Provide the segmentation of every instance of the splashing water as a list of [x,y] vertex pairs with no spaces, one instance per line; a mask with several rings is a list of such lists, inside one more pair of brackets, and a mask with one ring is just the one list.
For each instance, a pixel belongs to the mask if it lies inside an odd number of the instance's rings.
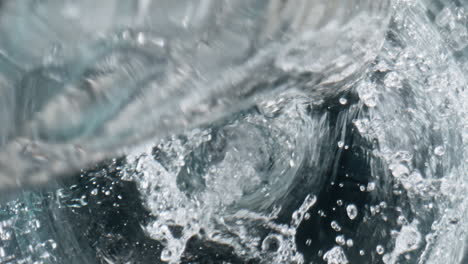
[[[3,190],[49,182],[49,186],[25,190],[16,199],[4,202],[0,209],[0,262],[15,263],[362,263],[465,263],[467,237],[467,148],[468,134],[466,76],[468,68],[468,6],[459,1],[439,0],[350,1],[345,4],[338,1],[205,1],[196,2],[138,1],[134,4],[112,1],[82,1],[31,1],[2,3],[0,52],[1,117],[0,186]],[[61,180],[53,176],[114,156],[116,152],[123,157]],[[30,38],[37,42],[36,49],[30,49]],[[61,27],[66,21],[70,28]]]
[[[138,0],[136,5],[107,0],[94,8],[94,1],[86,1],[81,4],[51,0],[46,2],[28,1],[24,3],[7,2],[3,5],[1,53],[4,72],[2,76],[5,101],[0,119],[6,125],[0,136],[0,141],[4,144],[2,154],[17,165],[2,162],[2,187],[15,186],[19,180],[23,185],[47,180],[51,175],[62,174],[73,168],[80,168],[133,147],[137,143],[198,127],[246,108],[261,100],[262,95],[297,87],[320,101],[350,87],[351,81],[374,56],[381,44],[386,23],[387,2],[372,5],[372,1],[359,1],[360,8],[351,10],[335,1],[330,2],[297,0],[286,3],[279,1],[202,1],[185,0],[177,3],[163,0],[156,3]],[[97,12],[100,18],[94,26],[88,23]],[[34,50],[29,47],[29,39],[37,40]],[[294,12],[297,6],[302,6],[303,13]],[[20,30],[8,30],[17,26]]]

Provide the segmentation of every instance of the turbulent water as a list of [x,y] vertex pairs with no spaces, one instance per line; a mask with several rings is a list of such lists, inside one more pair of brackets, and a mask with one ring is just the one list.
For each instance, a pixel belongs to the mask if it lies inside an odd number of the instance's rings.
[[0,199],[0,263],[368,263],[465,263],[468,259],[467,145],[468,4],[458,0],[318,1],[210,1],[47,1],[2,1],[0,7],[0,145]]

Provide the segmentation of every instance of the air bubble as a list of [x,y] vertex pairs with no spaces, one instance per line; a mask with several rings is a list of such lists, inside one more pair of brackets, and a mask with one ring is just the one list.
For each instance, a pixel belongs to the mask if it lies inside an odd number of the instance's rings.
[[438,156],[443,156],[445,153],[445,147],[443,146],[437,146],[434,150],[434,154]]
[[377,254],[381,255],[384,254],[385,250],[384,250],[383,246],[379,245],[377,245],[376,250]]
[[376,186],[375,182],[369,182],[367,185],[367,191],[370,192],[374,191],[375,190],[375,186]]
[[332,229],[336,231],[337,232],[341,231],[341,227],[340,226],[336,221],[332,221],[331,224]]
[[353,220],[357,217],[358,213],[358,209],[357,208],[354,204],[351,204],[346,207],[346,211],[349,218],[349,219]]
[[340,236],[336,236],[335,241],[338,245],[342,246],[345,245],[346,241],[344,235],[338,235]]
[[345,144],[344,143],[343,141],[338,141],[337,145],[338,145],[339,148],[343,148]]
[[263,251],[277,252],[281,247],[282,241],[282,239],[276,235],[268,235],[263,241],[261,246]]
[[397,224],[401,226],[407,224],[407,222],[406,218],[402,215],[401,215],[399,216],[398,216],[397,220]]
[[169,262],[172,258],[173,255],[171,250],[170,250],[166,248],[161,252],[161,260],[165,262]]

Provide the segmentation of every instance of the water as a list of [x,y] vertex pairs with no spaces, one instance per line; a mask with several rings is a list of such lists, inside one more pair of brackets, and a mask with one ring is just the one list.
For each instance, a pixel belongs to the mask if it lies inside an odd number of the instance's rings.
[[[3,5],[1,50],[5,100],[1,119],[6,125],[0,136],[5,150],[3,155],[15,160],[16,166],[3,165],[2,187],[17,185],[8,175],[15,174],[23,184],[36,184],[30,178],[47,180],[50,175],[63,174],[132,148],[136,144],[204,125],[264,100],[261,96],[295,87],[307,90],[307,94],[321,100],[347,88],[355,77],[375,55],[382,42],[388,6],[384,0],[381,4],[374,4],[370,1],[356,1],[356,9],[349,10],[335,1],[330,2],[297,0],[289,3],[278,1],[235,1],[186,1],[160,1],[156,3],[141,0],[131,4],[121,1],[103,1],[96,8],[91,0],[78,4],[71,1],[29,1],[22,3],[7,1]],[[15,154],[30,145],[25,156]],[[296,6],[302,6],[303,13],[294,13]],[[370,32],[377,33],[371,38],[364,37]],[[35,41],[35,49],[30,48],[30,41]],[[95,24],[88,24],[96,15]],[[351,47],[348,42],[356,43]]]
[[2,2],[0,53],[2,91],[0,171],[0,187],[3,191],[0,219],[0,262],[13,263],[460,263],[466,262],[467,227],[466,221],[467,101],[466,81],[468,38],[468,5],[458,1],[429,0],[409,1],[299,1],[170,1],[100,2],[46,1]]

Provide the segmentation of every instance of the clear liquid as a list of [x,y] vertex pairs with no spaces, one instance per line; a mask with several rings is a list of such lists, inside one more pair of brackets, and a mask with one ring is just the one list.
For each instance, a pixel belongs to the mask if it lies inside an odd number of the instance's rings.
[[[107,88],[102,94],[118,100],[97,105],[72,87],[59,92],[58,99],[52,100],[26,127],[39,142],[39,153],[53,142],[62,165],[57,171],[109,157],[108,151],[128,146],[125,157],[98,169],[85,172],[77,179],[57,183],[58,191],[28,191],[20,198],[2,207],[5,216],[0,233],[4,246],[0,256],[5,261],[49,263],[161,263],[224,261],[234,263],[316,263],[465,263],[466,224],[467,98],[465,74],[468,24],[468,7],[455,1],[392,1],[390,7],[369,5],[377,24],[369,24],[369,16],[352,16],[337,23],[332,19],[323,25],[315,20],[310,21],[273,1],[252,8],[259,12],[280,12],[289,26],[284,32],[275,26],[282,16],[274,16],[273,29],[267,27],[273,39],[253,53],[241,48],[230,54],[223,49],[223,34],[207,39],[220,41],[206,63],[199,58],[208,56],[203,49],[189,57],[186,49],[177,55],[207,72],[202,81],[190,71],[180,80],[159,80],[158,74],[169,70],[156,65],[149,78],[143,70],[168,59],[167,53],[155,51],[145,56],[146,47],[106,53],[95,67],[102,70],[88,85]],[[203,19],[214,2],[204,0],[199,9],[192,7],[188,22],[183,22],[187,15],[175,16],[180,26],[155,19],[152,24],[156,29],[180,36],[185,23],[196,21],[200,31],[210,24]],[[147,78],[162,84],[122,108],[122,103],[133,92],[111,84],[132,84],[136,79],[146,83]],[[61,147],[76,144],[84,151],[95,150],[96,154],[78,160],[63,155]],[[233,27],[244,5],[258,5],[240,1],[238,10],[224,2],[225,8],[232,11],[233,21],[227,16],[217,27]],[[166,109],[149,101],[169,99],[171,108],[168,126],[157,122]],[[113,119],[83,115],[88,111],[95,113],[95,106],[118,112]],[[117,41],[136,41],[144,35],[125,30]],[[69,98],[78,98],[78,111],[61,111]],[[254,18],[252,35],[261,39],[264,25]],[[344,9],[332,0],[322,9],[337,14]],[[202,108],[200,103],[213,97],[221,98],[221,104]],[[180,7],[168,1],[163,8],[179,15]],[[309,12],[318,12],[321,2],[317,1]],[[311,31],[298,28],[308,23],[314,24]],[[307,6],[307,2],[295,1],[292,6]],[[109,130],[87,129],[97,124]],[[317,36],[326,36],[324,43],[314,41]],[[84,132],[75,132],[86,119]],[[190,90],[176,84],[193,83]],[[147,6],[134,9],[140,12],[151,9]],[[155,139],[151,135],[171,135]],[[150,143],[134,145],[150,138]],[[98,29],[84,26],[83,31]],[[246,41],[252,38],[245,30]],[[174,67],[183,61],[173,60]],[[366,2],[355,1],[351,6]]]
[[[15,187],[17,178],[23,185],[36,184],[31,178],[47,180],[50,176],[78,169],[129,149],[138,144],[205,125],[251,106],[265,95],[293,88],[305,89],[317,102],[348,88],[374,57],[381,44],[388,15],[386,1],[376,5],[368,1],[356,1],[354,10],[335,1],[293,1],[289,3],[278,1],[206,1],[169,1],[125,3],[118,1],[104,1],[95,7],[94,1],[85,1],[79,4],[69,1],[28,1],[24,3],[6,2],[3,6],[1,49],[5,100],[0,118],[5,125],[0,135],[6,162],[2,163],[2,186]],[[295,8],[301,6],[302,12],[295,12]],[[13,159],[15,166],[9,166]]]

